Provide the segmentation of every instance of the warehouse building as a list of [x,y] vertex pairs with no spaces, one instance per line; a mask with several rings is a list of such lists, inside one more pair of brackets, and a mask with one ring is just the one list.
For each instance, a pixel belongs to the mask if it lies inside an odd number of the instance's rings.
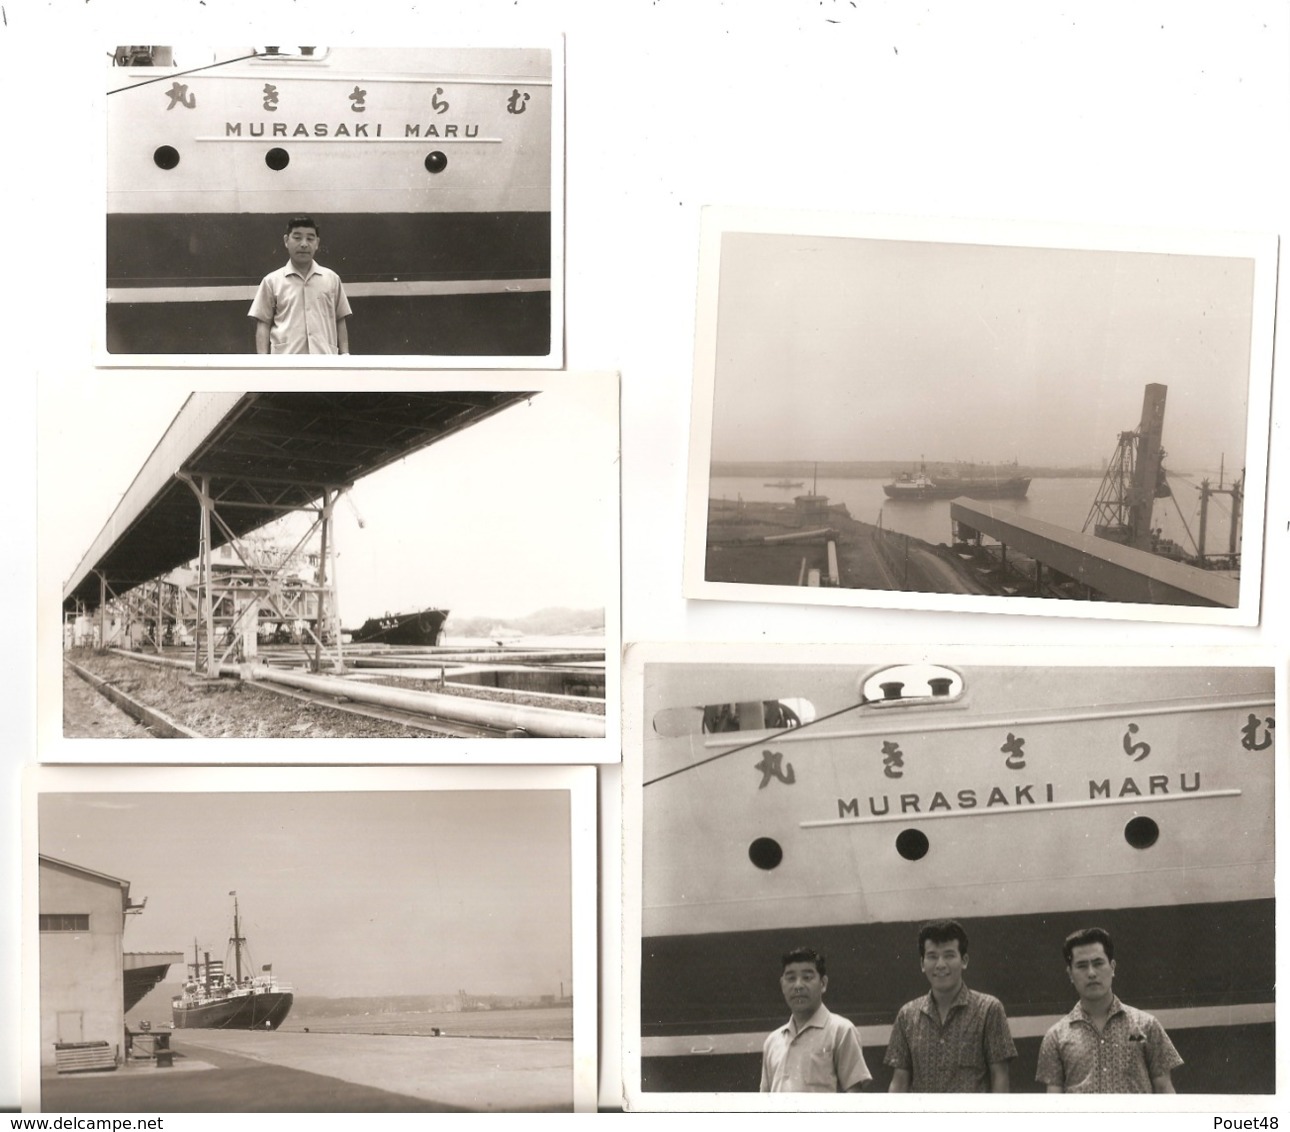
[[126,915],[141,913],[145,903],[131,903],[130,882],[40,854],[39,879],[41,1066],[57,1064],[61,1070],[114,1068],[123,1050],[126,1012],[164,978],[170,965],[184,961],[182,953],[126,953],[123,944]]

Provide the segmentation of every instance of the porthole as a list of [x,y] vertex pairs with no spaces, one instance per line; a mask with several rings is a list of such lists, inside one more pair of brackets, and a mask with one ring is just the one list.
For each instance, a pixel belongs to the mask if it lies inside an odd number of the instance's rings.
[[749,859],[757,868],[768,871],[774,869],[779,866],[783,858],[783,850],[779,843],[771,838],[758,838],[751,843],[748,850]]
[[178,152],[173,146],[164,145],[158,147],[154,152],[153,157],[154,163],[162,170],[172,170],[179,164],[180,156]]
[[436,174],[441,172],[447,167],[448,161],[446,155],[440,151],[432,151],[426,157],[424,163],[426,170],[432,174]]
[[1159,828],[1156,822],[1151,818],[1139,816],[1132,819],[1125,825],[1124,834],[1126,842],[1135,849],[1147,849],[1154,845],[1159,837]]
[[267,152],[265,156],[265,162],[268,167],[275,171],[280,171],[286,168],[290,161],[290,157],[287,151],[279,147],[275,147]]
[[929,841],[925,834],[916,829],[905,829],[896,837],[896,849],[900,856],[906,860],[915,861],[922,859],[929,851]]

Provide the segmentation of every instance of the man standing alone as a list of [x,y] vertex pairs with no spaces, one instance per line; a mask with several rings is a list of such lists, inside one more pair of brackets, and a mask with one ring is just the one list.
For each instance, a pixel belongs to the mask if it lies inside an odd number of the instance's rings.
[[1063,950],[1068,975],[1080,999],[1072,1011],[1047,1031],[1040,1048],[1036,1079],[1047,1085],[1048,1093],[1173,1093],[1172,1070],[1184,1062],[1155,1016],[1122,1003],[1112,991],[1115,968],[1113,939],[1105,929],[1093,927],[1071,933],[1064,942]]
[[850,1021],[829,1011],[821,1002],[828,983],[824,956],[808,948],[799,948],[782,956],[781,990],[792,1013],[788,1022],[768,1036],[764,1044],[760,1092],[855,1092],[868,1086],[872,1079],[864,1059],[857,1031]]
[[352,313],[341,279],[336,273],[316,262],[321,232],[312,217],[295,217],[287,221],[283,240],[290,262],[263,278],[248,314],[255,322],[256,354],[349,354],[347,319]]
[[889,1092],[1008,1092],[1010,1087],[1010,1061],[1016,1054],[1004,1009],[998,998],[968,989],[962,978],[968,964],[968,937],[962,925],[951,919],[924,924],[918,938],[921,968],[930,985],[929,994],[905,1004],[898,1013],[883,1062],[894,1070]]

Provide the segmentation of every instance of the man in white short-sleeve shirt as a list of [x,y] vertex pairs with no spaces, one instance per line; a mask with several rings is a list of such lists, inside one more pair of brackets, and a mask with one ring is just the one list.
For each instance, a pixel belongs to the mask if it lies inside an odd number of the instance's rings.
[[872,1078],[864,1059],[857,1031],[850,1021],[827,1010],[822,1001],[828,982],[825,972],[825,958],[810,948],[799,948],[782,956],[781,990],[792,1013],[787,1023],[769,1035],[764,1043],[760,1092],[856,1092],[870,1085]]
[[256,321],[255,341],[257,354],[349,354],[347,320],[352,312],[340,276],[315,262],[320,240],[318,225],[310,216],[289,219],[283,239],[290,262],[263,278],[248,314]]

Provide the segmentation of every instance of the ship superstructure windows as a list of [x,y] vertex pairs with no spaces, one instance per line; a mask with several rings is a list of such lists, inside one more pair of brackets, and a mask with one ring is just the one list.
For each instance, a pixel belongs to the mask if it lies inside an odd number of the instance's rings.
[[89,914],[49,913],[39,914],[39,931],[44,932],[89,932]]
[[796,728],[814,721],[818,712],[810,701],[800,697],[781,697],[774,699],[733,702],[701,706],[660,709],[654,716],[653,725],[656,732],[667,739],[699,734],[717,734],[744,731],[782,730]]

